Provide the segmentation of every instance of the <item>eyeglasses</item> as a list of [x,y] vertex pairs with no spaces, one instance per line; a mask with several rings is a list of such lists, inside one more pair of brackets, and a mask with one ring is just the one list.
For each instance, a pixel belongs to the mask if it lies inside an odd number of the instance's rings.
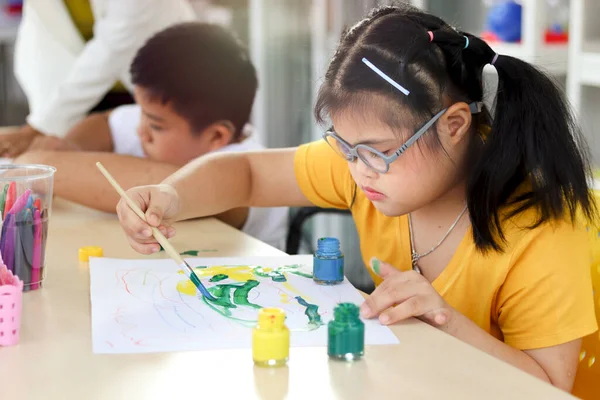
[[[387,156],[383,153],[367,145],[361,144],[352,146],[344,140],[333,130],[329,130],[323,134],[323,138],[333,150],[349,162],[353,162],[358,158],[368,167],[374,171],[380,173],[387,173],[389,169],[389,165],[393,162],[429,130],[442,115],[449,109],[447,107],[436,114],[413,135],[399,148],[391,155]],[[480,113],[482,106],[482,102],[474,102],[469,104],[470,109],[472,114]]]

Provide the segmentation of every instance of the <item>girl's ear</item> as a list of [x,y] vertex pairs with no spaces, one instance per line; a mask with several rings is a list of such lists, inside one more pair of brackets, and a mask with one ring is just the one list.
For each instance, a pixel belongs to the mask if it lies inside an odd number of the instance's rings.
[[472,114],[469,105],[464,102],[458,102],[449,107],[447,111],[441,116],[438,125],[438,132],[444,146],[454,146],[461,142],[468,134],[472,120]]

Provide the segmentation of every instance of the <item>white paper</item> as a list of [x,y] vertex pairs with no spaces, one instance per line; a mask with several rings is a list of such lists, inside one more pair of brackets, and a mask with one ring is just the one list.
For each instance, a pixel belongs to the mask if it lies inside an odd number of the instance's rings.
[[[194,295],[182,294],[177,288],[178,282],[188,281],[171,259],[151,260],[136,260],[92,258],[90,263],[93,353],[142,353],[241,348],[251,348],[252,329],[257,318],[258,308],[240,303],[234,308],[219,307],[211,308],[209,302]],[[187,260],[191,267],[208,266],[198,273],[207,288],[214,290],[217,285],[248,285],[248,278],[259,283],[248,292],[247,301],[261,307],[279,307],[286,311],[286,324],[291,332],[291,346],[327,346],[327,322],[332,319],[333,308],[340,302],[350,302],[360,305],[364,298],[346,279],[342,284],[331,286],[316,285],[311,278],[297,275],[289,271],[311,274],[312,268],[312,256],[284,256],[279,257],[211,258],[191,258]],[[365,344],[372,345],[398,343],[398,340],[388,327],[383,326],[376,320],[365,320]],[[256,272],[263,272],[279,268],[286,282],[276,282],[270,277],[256,276]],[[226,267],[227,279],[210,283],[211,276],[218,272],[216,266],[243,266],[239,268]],[[314,315],[312,326],[306,314],[306,303],[316,305],[322,326]],[[225,296],[228,286],[221,286],[222,296],[233,302],[234,288]],[[225,317],[226,310],[231,310],[231,315]],[[306,302],[302,305],[298,295]]]

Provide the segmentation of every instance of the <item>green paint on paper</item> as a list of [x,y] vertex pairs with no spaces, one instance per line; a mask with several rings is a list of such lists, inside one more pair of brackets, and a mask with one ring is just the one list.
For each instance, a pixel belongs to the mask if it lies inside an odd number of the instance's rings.
[[[234,310],[239,309],[239,311],[247,312],[246,307],[257,310],[263,307],[249,301],[250,290],[259,286],[260,281],[254,278],[270,279],[274,282],[280,283],[288,290],[295,291],[287,281],[288,273],[303,277],[311,280],[313,275],[302,271],[302,265],[286,265],[273,268],[260,266],[254,267],[246,265],[235,266],[229,265],[227,266],[198,266],[194,268],[201,279],[210,277],[209,282],[219,282],[229,279],[227,283],[219,283],[209,288],[209,292],[217,299],[209,300],[202,296],[201,300],[212,309],[224,317],[248,327],[254,327],[257,321],[256,316],[240,317],[234,316]],[[305,314],[308,319],[307,327],[303,329],[308,331],[316,329],[323,324],[317,305],[309,303],[301,297],[293,297],[301,306],[305,307]],[[188,295],[196,295],[196,289],[189,280],[178,282],[177,290]]]
[[258,266],[253,269],[253,275],[263,278],[271,278],[275,282],[286,282],[287,280],[285,273],[289,273],[307,278],[312,280],[312,274],[305,273],[298,270],[302,266],[298,265],[290,265],[273,268],[269,268]]
[[218,282],[224,280],[228,278],[228,275],[224,274],[218,274],[214,276],[208,281],[213,282]]
[[320,314],[318,312],[318,306],[314,304],[309,303],[300,296],[296,296],[295,298],[298,302],[302,306],[306,307],[305,314],[309,320],[308,326],[310,330],[316,329],[323,324]]
[[269,269],[265,270],[265,268],[261,267],[256,267],[253,271],[254,275],[259,277],[266,278],[270,278],[275,282],[285,282],[288,280],[287,279],[283,273],[278,269]]
[[288,265],[279,267],[273,269],[281,273],[289,273],[306,278],[311,279],[313,278],[313,275],[309,273],[306,273],[300,270],[301,266],[302,265]]
[[[262,308],[260,306],[249,302],[248,297],[250,290],[259,285],[259,282],[255,280],[250,280],[240,285],[232,284],[223,284],[210,288],[211,293],[216,299],[209,302],[219,305],[226,308],[236,308],[236,305],[253,307],[258,309]],[[230,294],[233,289],[233,303]]]
[[198,256],[200,252],[201,253],[212,252],[216,252],[219,250],[215,249],[202,249],[200,250],[188,250],[181,253],[179,254],[183,255],[194,256]]
[[[229,284],[222,284],[208,289],[217,300],[208,300],[204,297],[201,298],[207,305],[220,314],[228,319],[236,321],[251,328],[256,324],[256,319],[252,320],[246,320],[233,317],[232,314],[231,309],[237,308],[237,306],[245,306],[257,309],[263,308],[260,305],[254,304],[248,300],[249,292],[255,287],[259,285],[259,282],[255,280],[249,280],[241,285]],[[231,295],[231,291],[233,291],[233,295]]]
[[[197,256],[201,253],[213,252],[217,252],[219,250],[215,249],[202,249],[198,250],[187,250],[183,252],[180,253],[180,255],[189,256]],[[160,252],[164,251],[164,249],[161,245],[160,248]]]
[[144,275],[143,285],[146,285],[146,282],[149,271],[147,271]]

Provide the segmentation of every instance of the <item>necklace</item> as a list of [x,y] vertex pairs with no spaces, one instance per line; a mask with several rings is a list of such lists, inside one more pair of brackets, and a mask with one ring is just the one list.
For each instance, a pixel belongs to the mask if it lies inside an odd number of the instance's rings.
[[449,235],[458,223],[467,210],[467,204],[464,208],[439,242],[426,252],[420,254],[415,251],[413,230],[412,223],[411,215],[408,213],[409,231],[411,246],[411,253],[412,269],[421,275],[421,270],[417,264],[420,259],[430,254],[438,248],[444,241]]

